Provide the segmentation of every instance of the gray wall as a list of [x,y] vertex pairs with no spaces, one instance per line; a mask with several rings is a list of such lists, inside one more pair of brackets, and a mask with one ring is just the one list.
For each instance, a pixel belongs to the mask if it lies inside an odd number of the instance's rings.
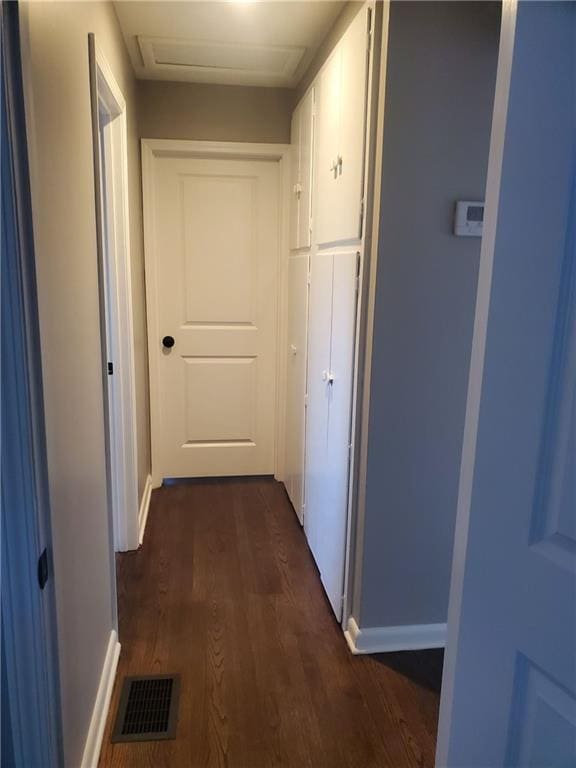
[[140,169],[135,81],[112,3],[29,2],[21,4],[24,64],[34,221],[45,409],[57,603],[59,651],[66,765],[74,768],[80,764],[114,618],[113,587],[114,577],[107,506],[96,240],[92,138],[88,62],[88,33],[93,31],[126,99],[127,111],[131,249],[137,381],[139,479],[141,488],[149,467],[147,381]]
[[361,628],[434,623],[446,620],[459,475],[480,246],[480,240],[452,236],[453,206],[457,199],[484,199],[498,47],[500,10],[498,3],[446,2],[393,2],[391,7],[384,133],[381,226],[378,260],[371,388],[363,562],[359,603],[352,610]]
[[144,138],[156,138],[273,143],[290,143],[290,129],[293,91],[288,89],[232,86],[153,81],[138,81],[140,112],[140,135]]

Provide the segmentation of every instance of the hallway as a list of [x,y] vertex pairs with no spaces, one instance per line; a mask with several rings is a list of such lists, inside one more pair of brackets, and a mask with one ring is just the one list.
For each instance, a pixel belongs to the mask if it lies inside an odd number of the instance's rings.
[[[396,768],[433,765],[442,659],[442,651],[352,656],[325,598],[313,560],[282,485],[270,479],[194,481],[154,490],[144,545],[139,551],[117,556],[121,655],[99,766],[215,768],[269,768],[286,765],[295,768]],[[170,741],[110,744],[110,733],[116,713],[122,680],[125,675],[181,673],[182,681],[177,739]]]

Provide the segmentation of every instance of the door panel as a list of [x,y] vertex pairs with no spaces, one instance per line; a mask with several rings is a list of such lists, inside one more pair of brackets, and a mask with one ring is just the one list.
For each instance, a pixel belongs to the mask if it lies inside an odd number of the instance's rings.
[[[155,159],[154,217],[155,251],[157,260],[155,293],[159,326],[156,361],[159,377],[160,434],[152,437],[161,443],[162,477],[184,477],[274,473],[276,367],[278,227],[279,186],[278,163],[261,161],[160,157]],[[174,336],[175,344],[170,350],[163,347],[160,339],[166,335]]]
[[365,7],[356,16],[341,41],[342,51],[342,67],[339,130],[340,134],[339,144],[342,161],[334,192],[333,224],[334,228],[331,239],[340,241],[360,238],[361,228],[361,202],[363,194],[363,173],[366,117],[367,71],[368,54],[367,45],[367,11]]
[[249,326],[254,326],[258,273],[258,252],[254,245],[258,230],[258,210],[256,203],[258,179],[254,176],[207,176],[202,173],[190,173],[179,177],[179,194],[174,202],[178,207],[182,237],[180,245],[182,262],[181,284],[185,294],[184,322],[191,325],[206,324],[238,323]]
[[328,243],[338,239],[338,226],[334,214],[337,174],[336,166],[339,150],[340,95],[342,58],[341,53],[341,46],[337,46],[321,74],[317,91],[317,107],[316,180],[316,199],[315,222],[317,243]]
[[575,158],[576,154],[576,7],[566,3],[511,3],[504,6],[494,124],[488,176],[486,226],[482,251],[463,460],[439,737],[438,764],[452,766],[567,766],[576,764],[576,210]]
[[312,190],[313,177],[312,170],[313,147],[314,137],[313,133],[314,121],[314,89],[311,89],[301,104],[300,145],[300,180],[301,190],[299,200],[299,216],[298,247],[303,248],[311,247],[311,240]]
[[327,464],[328,447],[329,399],[329,387],[326,376],[330,368],[330,357],[332,304],[333,254],[314,253],[311,258],[311,276],[309,308],[308,357],[307,386],[308,400],[306,420],[306,445],[305,500],[304,526],[309,545],[316,559],[321,555],[321,541],[329,533],[322,530],[322,510],[328,490],[329,476],[329,468]]
[[305,429],[306,360],[308,295],[307,275],[308,271],[308,254],[300,256],[292,257],[288,260],[289,299],[288,322],[287,404],[286,411],[286,485],[289,496],[301,522],[304,502],[304,465]]
[[335,254],[333,262],[333,302],[330,369],[335,381],[329,387],[328,439],[326,458],[326,488],[322,506],[316,511],[319,517],[319,527],[322,533],[320,543],[316,551],[316,557],[323,584],[337,618],[341,620],[347,531],[350,443],[356,322],[356,295],[357,252]]
[[291,145],[292,151],[291,166],[292,170],[291,177],[290,218],[290,248],[293,250],[299,247],[300,226],[299,219],[300,213],[299,194],[298,190],[300,181],[301,143],[300,133],[301,125],[301,109],[300,107],[293,112],[291,124]]
[[357,252],[352,251],[335,255],[320,253],[312,257],[310,301],[306,473],[305,530],[321,575],[321,579],[337,619],[342,617],[342,608],[348,505],[349,457],[356,320],[356,296]]

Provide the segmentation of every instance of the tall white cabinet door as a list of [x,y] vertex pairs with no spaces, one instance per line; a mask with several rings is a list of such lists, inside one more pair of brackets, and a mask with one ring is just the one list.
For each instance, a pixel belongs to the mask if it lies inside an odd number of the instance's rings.
[[328,416],[328,436],[324,475],[326,484],[322,505],[315,510],[321,534],[315,555],[324,587],[337,618],[341,619],[344,578],[348,509],[349,469],[356,321],[356,296],[357,252],[334,255],[333,273],[330,376],[333,382],[328,384],[329,409]]
[[356,239],[361,236],[361,203],[363,195],[363,177],[366,113],[368,50],[368,12],[365,7],[355,17],[340,43],[342,60],[340,96],[339,143],[339,167],[332,203],[333,229],[331,239],[340,241]]
[[311,276],[309,314],[307,393],[308,397],[306,434],[306,476],[304,526],[309,545],[317,562],[322,561],[322,541],[328,533],[322,530],[323,515],[322,514],[329,483],[327,460],[328,446],[328,428],[330,387],[327,380],[330,367],[330,349],[332,313],[333,254],[314,253],[311,260]]
[[311,244],[312,189],[313,177],[313,167],[312,163],[314,142],[314,104],[315,92],[312,88],[305,97],[300,105],[299,150],[299,185],[298,248],[309,248]]
[[300,195],[299,191],[300,169],[300,138],[301,110],[297,108],[292,115],[291,130],[292,163],[291,184],[290,223],[290,248],[293,250],[299,248],[299,213],[300,209],[299,200]]
[[286,489],[301,523],[304,503],[304,465],[305,429],[306,360],[308,295],[307,275],[308,271],[308,254],[291,257],[288,261],[288,287],[289,293],[288,334],[287,391],[286,416]]
[[355,251],[337,255],[321,253],[313,255],[310,298],[306,483],[305,531],[319,570],[325,590],[337,618],[341,619],[345,560],[348,502],[349,459],[354,353],[356,326],[356,285],[357,255]]
[[320,75],[317,98],[316,182],[316,207],[314,213],[316,236],[316,242],[320,244],[337,240],[337,223],[334,216],[334,207],[338,166],[341,76],[341,46],[337,47]]

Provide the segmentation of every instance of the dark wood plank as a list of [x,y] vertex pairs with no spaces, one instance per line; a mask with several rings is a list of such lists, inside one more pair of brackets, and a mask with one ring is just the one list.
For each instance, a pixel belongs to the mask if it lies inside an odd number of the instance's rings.
[[[163,487],[153,493],[145,542],[140,551],[117,556],[121,658],[99,765],[120,768],[382,768],[433,767],[442,661],[440,651],[353,657],[347,649],[341,629],[332,616],[304,536],[282,486],[272,480],[250,479],[193,482]],[[174,741],[110,744],[110,735],[124,675],[180,672],[182,687],[177,737]]]

